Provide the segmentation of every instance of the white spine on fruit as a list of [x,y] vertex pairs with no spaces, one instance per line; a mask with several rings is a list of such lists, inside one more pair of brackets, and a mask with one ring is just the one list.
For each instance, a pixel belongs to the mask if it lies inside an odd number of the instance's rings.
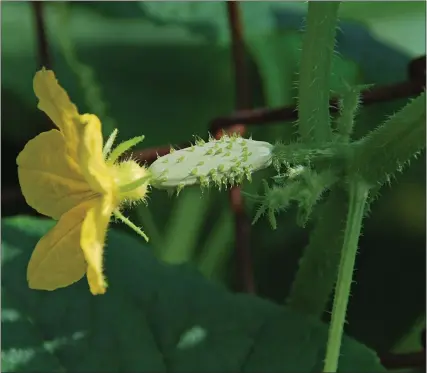
[[268,167],[272,161],[272,144],[265,142],[242,138],[236,135],[230,136],[224,135],[220,140],[210,139],[207,143],[199,139],[193,146],[178,150],[172,150],[170,154],[158,158],[149,168],[153,186],[159,188],[176,188],[180,189],[187,185],[199,184],[204,187],[215,185],[220,188],[227,185],[236,185],[241,183],[245,177],[250,181],[252,172]]

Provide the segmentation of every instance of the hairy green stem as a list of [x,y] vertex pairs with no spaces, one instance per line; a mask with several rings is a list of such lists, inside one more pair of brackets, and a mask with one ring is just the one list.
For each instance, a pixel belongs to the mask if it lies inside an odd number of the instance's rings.
[[340,100],[340,115],[337,121],[337,129],[340,141],[347,143],[349,142],[353,131],[354,122],[354,118],[360,103],[360,94],[362,87],[347,87],[346,92],[342,96]]
[[[292,286],[287,302],[290,307],[320,319],[324,312],[334,288],[340,257],[340,253],[343,243],[343,232],[345,228],[348,201],[347,194],[342,188],[336,187],[331,192],[327,201],[320,208],[315,227],[310,236],[310,241],[305,250],[299,264],[299,268]],[[339,144],[330,144],[329,152],[323,149],[312,150],[305,156],[312,159],[311,163],[320,156],[324,157],[328,155],[338,157],[340,153],[342,158],[341,163],[346,162],[351,155],[348,144],[353,128],[354,117],[358,107],[360,92],[363,87],[353,87],[347,86],[341,99],[340,106],[341,114],[337,121],[337,127]],[[325,183],[321,183],[324,188],[328,187]],[[299,151],[293,153],[304,154]]]
[[342,249],[337,281],[336,285],[327,345],[325,363],[323,372],[330,373],[337,371],[347,308],[353,276],[355,261],[365,208],[365,204],[367,200],[369,189],[365,182],[357,180],[351,180],[349,187],[349,206],[344,237],[344,241]]
[[357,174],[371,185],[380,184],[389,180],[396,170],[401,171],[406,164],[426,146],[426,97],[425,92],[418,97],[410,102],[401,110],[385,122],[379,127],[357,142],[353,144],[354,154],[349,166],[349,174],[353,175]]
[[293,143],[285,145],[285,144],[278,143],[273,147],[272,154],[272,162],[277,171],[283,165],[309,165],[316,169],[319,172],[324,169],[335,169],[337,174],[344,170],[347,164],[349,158],[351,158],[353,148],[347,144],[340,142],[327,142],[329,143],[317,144],[315,146],[303,143]]
[[286,302],[290,307],[296,310],[321,320],[321,318],[329,301],[335,285],[337,272],[340,259],[340,253],[343,243],[343,236],[340,232],[344,232],[348,201],[348,197],[346,192],[342,188],[336,187],[331,191],[327,201],[322,204],[319,208],[315,226],[311,234],[309,243],[304,250],[303,256],[300,261],[298,270],[289,295]]
[[307,28],[303,40],[299,77],[299,101],[298,105],[299,119],[299,132],[302,139],[306,142],[326,142],[331,140],[331,130],[329,108],[330,84],[330,79],[335,40],[336,29],[340,2],[327,2],[308,2]]

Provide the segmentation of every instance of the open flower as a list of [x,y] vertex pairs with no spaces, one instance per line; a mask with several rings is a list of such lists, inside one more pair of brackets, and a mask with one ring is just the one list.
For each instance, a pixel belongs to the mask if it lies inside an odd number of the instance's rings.
[[66,92],[58,83],[52,71],[42,69],[36,73],[33,84],[35,93],[39,100],[38,108],[45,112],[58,128],[42,133],[29,141],[17,158],[19,182],[27,203],[40,213],[59,221],[37,244],[29,262],[27,273],[28,286],[33,289],[52,290],[67,286],[79,280],[86,274],[91,293],[95,295],[105,293],[107,287],[103,272],[103,251],[107,228],[112,214],[132,225],[118,210],[126,202],[142,200],[146,197],[149,176],[146,169],[132,160],[117,162],[119,155],[144,138],[136,138],[122,144],[110,153],[111,146],[117,131],[115,131],[104,149],[100,120],[93,114],[80,115],[76,107],[70,100]]

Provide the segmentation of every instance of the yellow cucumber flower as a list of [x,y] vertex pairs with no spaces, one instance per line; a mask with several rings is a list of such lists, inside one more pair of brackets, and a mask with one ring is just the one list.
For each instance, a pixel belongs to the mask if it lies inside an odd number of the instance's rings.
[[38,108],[45,112],[58,128],[40,134],[28,142],[17,158],[19,182],[27,203],[40,213],[58,220],[57,224],[38,242],[31,257],[27,271],[27,278],[30,289],[51,290],[68,286],[82,278],[86,273],[91,293],[95,295],[105,293],[107,287],[103,272],[103,250],[108,226],[112,214],[126,223],[148,240],[145,234],[120,213],[119,209],[124,203],[144,200],[147,192],[149,175],[146,169],[132,160],[117,162],[120,155],[134,145],[143,140],[142,136],[121,144],[110,153],[117,130],[113,133],[104,148],[100,120],[93,114],[80,115],[76,107],[70,100],[65,90],[59,85],[53,72],[44,68],[36,73],[33,83],[34,91],[39,100]]

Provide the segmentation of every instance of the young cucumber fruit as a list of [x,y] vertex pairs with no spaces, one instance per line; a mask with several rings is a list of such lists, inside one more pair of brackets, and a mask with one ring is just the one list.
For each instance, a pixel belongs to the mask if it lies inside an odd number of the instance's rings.
[[220,140],[211,139],[207,142],[198,138],[194,145],[180,150],[171,149],[169,154],[158,158],[149,168],[153,187],[166,189],[175,188],[181,189],[186,186],[199,184],[203,187],[217,186],[220,190],[222,186],[241,184],[245,177],[250,181],[252,172],[268,167],[272,161],[272,151],[273,145],[267,142],[257,141],[240,137],[236,135],[224,135]]

